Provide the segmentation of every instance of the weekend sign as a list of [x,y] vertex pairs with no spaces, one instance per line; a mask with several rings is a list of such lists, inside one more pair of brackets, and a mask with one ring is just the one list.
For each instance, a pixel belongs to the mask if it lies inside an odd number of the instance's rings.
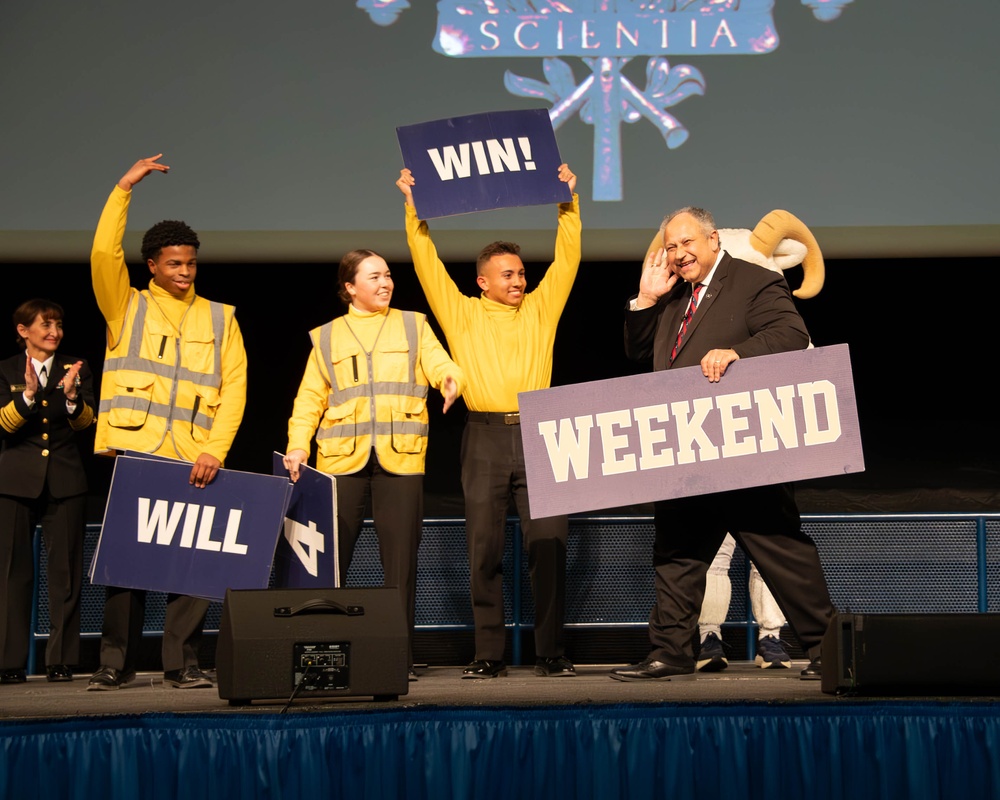
[[862,471],[864,464],[848,345],[832,346],[739,360],[731,365],[719,383],[709,383],[698,366],[522,393],[518,399],[532,516],[543,517]]

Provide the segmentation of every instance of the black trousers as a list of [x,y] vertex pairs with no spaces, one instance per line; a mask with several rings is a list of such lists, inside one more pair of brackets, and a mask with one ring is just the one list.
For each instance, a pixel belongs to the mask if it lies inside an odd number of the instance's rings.
[[409,661],[412,666],[412,641],[415,618],[417,559],[423,524],[423,475],[401,475],[388,472],[381,467],[373,450],[366,466],[358,473],[336,476],[338,527],[338,554],[341,585],[346,585],[347,574],[362,527],[367,505],[370,500],[384,578],[384,587],[398,587],[406,615],[409,640]]
[[[142,636],[147,591],[107,587],[100,652],[100,664],[126,672],[135,672],[138,646]],[[168,593],[162,644],[162,664],[165,672],[198,665],[198,651],[209,600]]]
[[80,646],[80,604],[85,522],[85,494],[62,499],[52,497],[46,488],[39,498],[31,499],[0,495],[0,601],[3,605],[0,617],[0,669],[24,669],[27,663],[32,632],[30,626],[34,580],[33,534],[37,523],[41,522],[48,563],[47,575],[50,628],[46,652],[46,665],[78,665]]
[[520,427],[470,419],[464,428],[461,452],[461,469],[465,506],[471,592],[475,629],[476,659],[499,660],[503,658],[505,643],[502,566],[507,512],[512,498],[519,516],[528,558],[529,571],[535,606],[535,648],[538,657],[556,657],[564,654],[565,569],[568,522],[565,516],[537,519],[531,518]]
[[648,621],[653,658],[682,667],[694,666],[693,639],[704,595],[706,573],[728,530],[739,543],[758,569],[810,658],[819,656],[821,642],[834,610],[815,545],[803,531],[791,485],[777,485],[659,502],[655,504],[654,582],[656,599]]

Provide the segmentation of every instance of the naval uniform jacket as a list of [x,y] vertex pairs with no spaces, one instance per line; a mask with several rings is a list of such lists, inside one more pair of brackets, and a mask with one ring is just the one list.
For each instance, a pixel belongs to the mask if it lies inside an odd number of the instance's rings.
[[86,493],[87,484],[80,451],[73,434],[90,427],[94,420],[94,400],[92,374],[86,361],[82,364],[76,407],[72,414],[67,412],[65,396],[59,385],[66,369],[80,359],[57,352],[45,387],[40,387],[30,410],[24,401],[26,355],[23,353],[0,362],[0,494],[29,499],[38,498],[47,486],[53,497],[63,498]]

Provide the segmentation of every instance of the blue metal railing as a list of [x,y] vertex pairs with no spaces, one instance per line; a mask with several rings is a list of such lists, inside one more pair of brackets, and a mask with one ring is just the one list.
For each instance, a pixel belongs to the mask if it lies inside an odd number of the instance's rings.
[[[917,513],[913,514],[867,514],[803,515],[803,527],[816,542],[836,607],[857,613],[966,613],[1000,611],[1000,513]],[[653,599],[651,556],[653,525],[652,516],[571,516],[567,560],[567,627],[644,627]],[[418,573],[417,628],[428,630],[469,630],[473,629],[463,518],[429,518],[425,521]],[[532,627],[534,608],[522,553],[521,528],[515,517],[508,520],[504,562],[506,622],[512,635],[512,663],[521,664],[521,634]],[[738,549],[731,570],[734,592],[726,628],[746,630],[748,655],[754,657],[756,627],[746,590],[749,563]],[[369,519],[359,540],[348,576],[349,585],[381,585],[382,577],[373,525]],[[35,640],[48,638],[48,617],[44,554],[36,531],[36,575],[32,625]],[[82,635],[100,636],[104,590],[84,580]],[[163,605],[157,593],[151,593],[147,607],[146,634],[161,634]],[[87,565],[101,529],[88,525],[85,559]],[[221,606],[213,603],[205,629],[217,629]],[[30,647],[28,670],[35,671],[35,646]]]

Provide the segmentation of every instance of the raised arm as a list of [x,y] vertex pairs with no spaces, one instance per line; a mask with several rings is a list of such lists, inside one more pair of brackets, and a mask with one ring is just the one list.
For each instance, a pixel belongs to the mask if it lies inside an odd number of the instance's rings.
[[656,330],[662,313],[662,304],[668,301],[672,292],[679,291],[680,278],[673,269],[670,255],[661,247],[651,246],[647,252],[641,270],[638,293],[629,300],[625,309],[625,335],[624,340],[626,357],[634,361],[644,361],[653,357]]
[[120,178],[108,199],[100,217],[94,239],[91,256],[92,281],[98,305],[108,325],[109,343],[113,345],[119,337],[131,296],[129,277],[122,247],[131,195],[131,188],[152,172],[167,172],[169,167],[158,162],[162,154],[139,160]]
[[416,274],[434,315],[447,337],[458,328],[461,319],[462,305],[470,299],[460,291],[449,275],[438,255],[430,236],[427,223],[418,219],[412,196],[412,187],[416,182],[409,169],[402,169],[396,184],[406,199],[406,215],[405,224],[408,243]]
[[[582,226],[580,215],[578,195],[574,192],[572,202],[559,204],[554,259],[535,291],[536,299],[542,301],[559,315],[567,301],[578,271],[582,250]],[[571,192],[575,190],[576,176],[565,163],[559,167],[559,179],[568,184]]]

